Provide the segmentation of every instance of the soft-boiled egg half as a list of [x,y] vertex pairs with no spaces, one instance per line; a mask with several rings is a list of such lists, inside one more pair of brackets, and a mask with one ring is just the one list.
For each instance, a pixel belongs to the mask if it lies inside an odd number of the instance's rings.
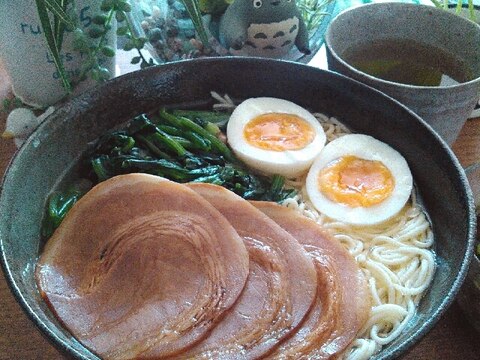
[[327,216],[336,220],[355,225],[372,225],[385,221],[394,216],[404,207],[411,194],[413,183],[412,175],[407,163],[403,156],[388,145],[370,136],[359,134],[349,134],[334,140],[327,144],[315,161],[309,171],[306,181],[306,188],[308,196],[316,209]]
[[318,120],[308,111],[295,103],[281,99],[265,97],[247,99],[237,106],[230,117],[227,127],[227,136],[228,142],[235,154],[249,166],[267,174],[277,174],[292,178],[297,176],[307,171],[316,156],[320,153],[326,142],[326,136]]

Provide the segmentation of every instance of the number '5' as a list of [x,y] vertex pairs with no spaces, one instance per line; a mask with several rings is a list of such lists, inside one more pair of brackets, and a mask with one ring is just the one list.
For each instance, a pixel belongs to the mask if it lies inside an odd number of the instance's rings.
[[87,12],[90,8],[90,6],[85,6],[87,7],[82,8],[80,12],[80,20],[82,23],[84,27],[89,27],[92,21],[92,18],[86,14]]

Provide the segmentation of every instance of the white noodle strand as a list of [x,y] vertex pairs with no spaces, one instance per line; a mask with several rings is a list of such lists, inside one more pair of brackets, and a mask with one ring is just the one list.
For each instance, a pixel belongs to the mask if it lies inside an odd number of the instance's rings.
[[[416,306],[421,299],[424,291],[429,287],[435,273],[435,257],[431,248],[434,242],[434,238],[429,221],[418,201],[416,191],[412,192],[410,201],[399,214],[384,223],[368,227],[354,226],[333,220],[318,212],[308,198],[305,188],[305,175],[297,179],[287,179],[285,185],[297,190],[297,195],[284,201],[283,205],[297,211],[307,217],[314,220],[328,230],[354,257],[367,280],[372,299],[372,308],[367,322],[349,348],[341,355],[341,359],[354,360],[366,360],[380,351],[382,347],[399,337],[415,314]],[[336,119],[320,113],[313,113],[324,129],[328,142],[349,133],[349,129]],[[219,102],[213,108],[232,111],[236,105],[228,95],[222,96],[212,91],[212,97]]]
[[[431,282],[435,271],[435,256],[431,249],[435,239],[429,222],[413,191],[410,201],[398,215],[383,223],[372,226],[354,226],[333,220],[318,212],[308,198],[305,188],[305,176],[298,179],[289,179],[286,184],[298,190],[298,194],[294,198],[286,200],[283,205],[296,210],[320,224],[331,232],[334,236],[354,257],[367,278],[373,306],[367,322],[357,338],[341,357],[350,360],[360,360],[369,358],[381,350],[383,346],[398,338],[415,314],[416,306]],[[314,114],[319,120],[327,135],[327,142],[344,135],[349,131],[335,119],[319,114]]]

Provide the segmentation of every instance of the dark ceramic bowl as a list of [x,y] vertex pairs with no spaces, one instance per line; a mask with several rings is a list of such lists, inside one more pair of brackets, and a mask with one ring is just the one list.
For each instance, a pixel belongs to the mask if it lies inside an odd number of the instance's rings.
[[40,296],[34,280],[34,267],[41,248],[40,227],[47,196],[75,171],[80,155],[102,134],[133,116],[165,105],[197,107],[212,107],[211,90],[228,94],[235,99],[260,96],[270,96],[288,99],[304,107],[336,117],[356,132],[369,134],[393,146],[407,159],[432,222],[436,239],[437,269],[433,282],[419,306],[407,330],[374,358],[381,359],[399,357],[421,339],[434,325],[452,302],[466,274],[471,256],[475,233],[475,215],[472,197],[464,172],[449,147],[415,114],[389,97],[360,83],[334,73],[313,68],[302,64],[263,59],[226,57],[194,60],[168,64],[126,75],[85,93],[62,106],[42,124],[15,156],[5,175],[0,195],[0,240],[2,265],[13,292],[25,311],[54,344],[79,359],[97,358],[73,338],[58,322]]
[[[480,333],[480,260],[477,249],[477,254],[473,256],[466,278],[459,292],[457,299],[459,304],[466,316],[469,322],[473,325],[476,330]],[[473,193],[477,213],[480,217],[480,163],[477,163],[470,166],[465,169],[466,175]],[[477,228],[477,236],[476,247],[480,246],[480,233]]]
[[476,256],[474,256],[464,284],[461,288],[457,300],[468,320],[480,334],[480,259]]

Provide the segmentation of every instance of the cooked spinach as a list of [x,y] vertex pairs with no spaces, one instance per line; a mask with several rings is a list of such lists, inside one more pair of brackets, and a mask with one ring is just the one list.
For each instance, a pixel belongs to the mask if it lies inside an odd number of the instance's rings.
[[44,238],[49,238],[61,223],[68,212],[77,201],[91,188],[91,184],[87,181],[79,181],[79,182],[71,186],[64,191],[56,191],[51,194],[48,199],[46,213],[42,226],[41,233]]
[[[94,184],[101,182],[117,175],[138,172],[153,174],[181,183],[200,182],[220,185],[249,200],[281,201],[295,194],[294,190],[284,188],[284,177],[277,175],[269,177],[254,173],[236,158],[227,145],[219,139],[220,129],[212,120],[224,121],[222,117],[214,113],[199,111],[183,111],[177,110],[170,113],[163,109],[151,116],[142,114],[132,119],[123,130],[112,132],[101,137],[85,159],[86,167],[85,173],[81,175],[92,180]],[[55,193],[50,197],[44,224],[44,235],[48,237],[61,222],[68,211],[83,193],[71,189],[64,193]]]

